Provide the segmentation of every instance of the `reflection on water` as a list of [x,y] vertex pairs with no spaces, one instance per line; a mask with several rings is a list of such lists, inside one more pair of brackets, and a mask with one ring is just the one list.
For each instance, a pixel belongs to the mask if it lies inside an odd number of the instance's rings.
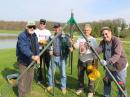
[[11,39],[7,38],[0,38],[0,49],[15,48],[16,48],[16,44],[17,40],[16,38],[9,38]]
[[0,33],[0,36],[9,36],[9,37],[13,36],[17,37],[18,34],[14,34],[4,33]]
[[16,46],[16,39],[3,39],[1,40],[0,38],[0,49],[15,48]]

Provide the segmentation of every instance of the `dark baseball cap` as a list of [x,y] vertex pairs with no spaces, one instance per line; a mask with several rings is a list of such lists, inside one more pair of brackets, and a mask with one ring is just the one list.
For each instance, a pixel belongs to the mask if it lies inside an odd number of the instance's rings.
[[40,23],[46,23],[46,20],[44,19],[40,19]]
[[54,23],[54,24],[53,28],[57,28],[61,26],[60,23]]

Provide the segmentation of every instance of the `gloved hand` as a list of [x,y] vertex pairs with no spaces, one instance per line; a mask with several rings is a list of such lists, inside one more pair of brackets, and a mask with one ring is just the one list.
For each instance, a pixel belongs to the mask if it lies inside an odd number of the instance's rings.
[[73,38],[69,38],[69,42],[72,44],[74,44],[74,39]]
[[39,43],[42,47],[43,46],[47,44],[47,40],[43,39],[39,41]]
[[53,51],[49,51],[49,54],[52,56],[53,55]]
[[104,60],[99,61],[101,62],[103,66],[106,66],[107,64],[108,63]]
[[70,52],[73,52],[74,48],[73,50],[73,47],[71,47],[69,48]]

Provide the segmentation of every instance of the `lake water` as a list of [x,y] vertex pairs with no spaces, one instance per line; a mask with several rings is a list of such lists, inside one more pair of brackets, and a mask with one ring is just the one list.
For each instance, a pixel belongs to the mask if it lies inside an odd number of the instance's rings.
[[16,48],[16,44],[17,40],[15,39],[3,39],[1,40],[0,38],[0,49],[15,48]]
[[17,36],[16,34],[0,34],[0,49],[7,49],[12,48],[16,48]]
[[13,36],[17,37],[17,34],[13,34],[5,33],[0,33],[0,36],[3,37],[9,37],[7,36],[11,37],[15,37]]

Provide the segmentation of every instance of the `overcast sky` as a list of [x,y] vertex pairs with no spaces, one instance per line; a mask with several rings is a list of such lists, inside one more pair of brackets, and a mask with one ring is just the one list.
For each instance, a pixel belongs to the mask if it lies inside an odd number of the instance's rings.
[[0,20],[11,21],[20,21],[25,20],[23,21],[32,20],[38,20],[41,18],[48,19],[46,20],[51,21],[66,22],[70,17],[71,9],[73,9],[74,15],[77,22],[86,22],[102,20],[109,19],[123,18],[128,22],[130,23],[130,0],[0,0]]

